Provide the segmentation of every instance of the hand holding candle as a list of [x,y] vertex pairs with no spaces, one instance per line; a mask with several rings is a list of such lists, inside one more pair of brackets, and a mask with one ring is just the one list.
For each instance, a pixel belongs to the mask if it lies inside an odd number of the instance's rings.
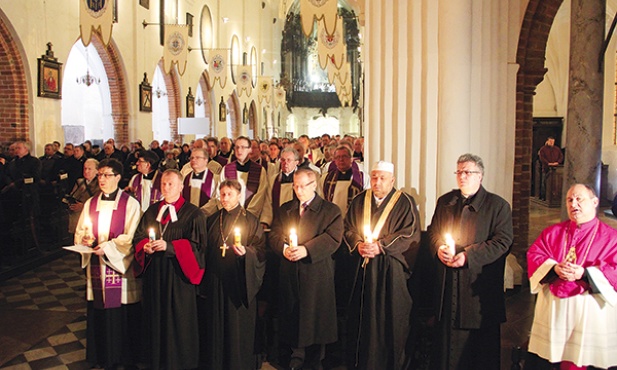
[[149,231],[149,241],[151,242],[155,240],[156,238],[156,236],[154,228],[150,228]]

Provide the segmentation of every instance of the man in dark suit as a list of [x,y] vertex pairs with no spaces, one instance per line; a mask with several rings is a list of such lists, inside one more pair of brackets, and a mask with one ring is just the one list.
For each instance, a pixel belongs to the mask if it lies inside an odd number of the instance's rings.
[[437,287],[438,291],[437,317],[439,321],[432,369],[500,369],[500,324],[505,321],[504,271],[506,258],[513,241],[512,218],[509,204],[502,198],[485,190],[482,184],[484,169],[482,159],[472,154],[463,154],[457,161],[456,177],[459,188],[441,196],[438,200],[429,231],[432,252],[438,257]]
[[274,219],[270,239],[271,248],[281,257],[280,274],[280,295],[279,302],[281,325],[281,339],[293,348],[289,368],[294,369],[322,369],[321,363],[325,355],[325,345],[337,341],[337,328],[334,286],[334,265],[332,255],[340,245],[343,234],[343,220],[339,208],[332,203],[326,201],[316,193],[317,182],[317,174],[309,169],[303,168],[295,171],[293,187],[297,198],[282,205]]

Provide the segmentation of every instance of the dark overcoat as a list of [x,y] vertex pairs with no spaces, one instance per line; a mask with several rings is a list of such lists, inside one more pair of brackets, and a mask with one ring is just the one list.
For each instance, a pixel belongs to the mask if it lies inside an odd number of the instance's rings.
[[[281,259],[279,282],[279,302],[282,327],[281,331],[282,339],[292,346],[298,348],[316,344],[334,343],[337,339],[337,328],[334,283],[334,262],[331,256],[341,244],[344,229],[342,216],[339,207],[316,195],[301,218],[299,214],[300,203],[297,198],[282,205],[275,216],[270,237],[271,246]],[[309,255],[298,262],[291,262],[283,256],[284,243],[288,243],[291,228],[297,229],[298,245],[305,246]]]
[[[450,233],[455,241],[457,253],[465,251],[468,263],[463,268],[453,269],[447,274],[449,268],[438,261],[437,285],[439,302],[437,302],[437,318],[441,319],[444,309],[454,313],[454,326],[461,329],[476,329],[505,322],[504,272],[506,256],[509,252],[513,238],[511,210],[509,204],[500,196],[488,192],[481,186],[476,195],[472,197],[469,204],[464,205],[460,190],[454,190],[440,197],[429,230],[432,252],[436,257],[437,249],[445,243],[445,234]],[[444,307],[444,302],[451,302],[452,307]],[[446,285],[446,279],[450,280]]]

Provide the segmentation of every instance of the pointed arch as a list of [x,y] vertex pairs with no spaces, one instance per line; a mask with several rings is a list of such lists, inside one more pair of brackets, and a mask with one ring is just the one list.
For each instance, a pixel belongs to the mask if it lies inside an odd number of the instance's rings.
[[[177,122],[179,117],[181,117],[181,103],[180,94],[181,96],[180,82],[176,67],[173,67],[169,74],[163,73],[165,83],[166,87],[169,111],[169,119],[171,138],[174,141],[179,142],[181,138],[178,132]],[[163,59],[161,58],[158,64],[159,68],[164,71]]]
[[113,121],[113,125],[114,139],[119,143],[129,144],[129,133],[128,129],[129,119],[129,91],[127,83],[127,76],[125,68],[117,46],[112,37],[107,46],[104,45],[99,34],[95,32],[92,35],[91,43],[96,49],[103,63],[108,80],[111,97],[111,114]]
[[533,99],[537,85],[542,81],[547,70],[544,66],[548,36],[556,14],[563,0],[530,0],[527,6],[520,33],[517,54],[517,62],[520,67],[517,77],[516,98],[517,102],[515,152],[513,188],[513,226],[515,238],[513,251],[519,258],[519,262],[525,262],[521,257],[521,253],[526,251],[528,245],[529,225],[529,202],[531,183],[531,174],[533,127]]
[[18,140],[23,140],[33,143],[34,139],[32,136],[30,119],[31,115],[31,104],[29,91],[34,91],[34,86],[25,78],[30,74],[24,61],[25,57],[24,49],[16,35],[16,33],[5,14],[0,10],[0,83],[1,87],[0,92],[0,145],[7,145]]

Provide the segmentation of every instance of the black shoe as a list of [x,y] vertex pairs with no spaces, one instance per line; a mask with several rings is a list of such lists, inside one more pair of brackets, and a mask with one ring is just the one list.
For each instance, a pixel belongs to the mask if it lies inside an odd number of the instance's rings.
[[289,364],[289,370],[302,370],[303,364],[303,359],[295,357],[293,358],[292,358]]

